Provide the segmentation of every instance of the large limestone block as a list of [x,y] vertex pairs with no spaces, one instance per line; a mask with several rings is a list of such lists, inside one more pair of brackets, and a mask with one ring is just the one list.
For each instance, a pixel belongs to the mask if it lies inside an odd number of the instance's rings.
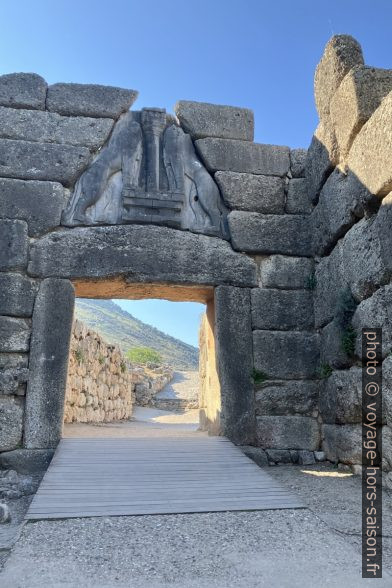
[[286,204],[286,212],[292,214],[309,214],[313,208],[311,200],[308,194],[308,187],[306,179],[298,178],[290,179],[287,195]]
[[375,198],[351,172],[346,175],[335,169],[326,182],[321,192],[317,205],[312,214],[313,240],[314,250],[317,255],[324,255],[330,251],[332,247],[347,231],[356,221],[364,216],[366,212],[376,209],[377,203]]
[[320,122],[313,136],[307,155],[305,170],[305,176],[307,184],[309,198],[313,203],[317,202],[319,193],[323,185],[331,171],[339,162],[339,151],[335,133],[328,118]]
[[354,367],[349,370],[344,370],[334,371],[330,377],[324,381],[320,388],[320,413],[324,423],[332,424],[361,423],[362,415],[362,372],[361,368]]
[[216,172],[215,179],[219,186],[226,205],[231,209],[258,212],[266,214],[279,214],[284,212],[284,204],[285,198],[284,183],[282,179],[277,177],[234,172]]
[[323,258],[316,264],[315,277],[314,302],[314,308],[315,324],[316,328],[323,326],[329,322],[334,318],[336,310],[336,306],[339,295],[346,287],[346,283],[343,264],[343,255],[342,242],[338,243],[329,256]]
[[21,317],[27,317],[31,316],[37,287],[34,281],[18,273],[0,273],[0,315],[5,315]]
[[0,395],[14,395],[23,396],[25,393],[25,385],[28,379],[28,369],[24,368],[12,368],[10,369],[2,369],[0,372]]
[[47,88],[46,81],[39,75],[31,73],[14,73],[0,76],[0,105],[16,108],[27,108],[45,110],[45,104]]
[[217,365],[220,385],[221,405],[220,424],[222,433],[237,444],[252,444],[254,440],[255,426],[254,391],[252,377],[253,360],[252,351],[252,336],[250,312],[250,289],[219,286],[215,291],[215,338]]
[[348,168],[353,172],[367,189],[372,193],[381,197],[387,195],[392,189],[392,127],[391,123],[392,115],[392,91],[382,101],[380,105],[368,121],[363,126],[353,142],[347,161]]
[[30,336],[31,332],[30,326],[28,321],[24,319],[4,316],[0,316],[0,352],[5,353],[12,353],[27,352],[29,349]]
[[322,57],[316,69],[314,81],[314,89],[316,105],[320,118],[329,115],[330,109],[330,103],[332,98],[346,74],[356,65],[360,65],[364,64],[361,46],[354,38],[348,35],[335,35],[329,41],[326,46]]
[[341,154],[346,158],[356,134],[379,106],[382,100],[392,89],[392,70],[381,69],[365,66],[356,66],[346,75],[336,92],[331,101],[330,107],[331,121],[333,125]]
[[333,368],[340,369],[348,367],[352,364],[352,358],[347,355],[343,348],[343,338],[346,334],[345,330],[337,319],[334,319],[320,331],[320,364],[326,364]]
[[0,270],[19,269],[25,268],[27,264],[28,241],[27,226],[26,222],[19,220],[0,219]]
[[258,445],[264,448],[283,449],[293,449],[314,451],[318,449],[320,444],[320,439],[319,426],[316,419],[302,416],[261,416],[256,418],[257,424],[257,437]]
[[23,400],[10,396],[0,396],[0,451],[7,451],[15,449],[20,445],[22,437],[23,417]]
[[29,449],[42,449],[55,448],[61,437],[62,432],[63,412],[68,362],[68,355],[73,315],[74,299],[74,290],[72,285],[68,280],[47,279],[42,282],[35,303],[32,324],[32,333],[29,368],[30,374],[26,397],[24,446]]
[[289,257],[281,255],[274,255],[260,261],[260,286],[266,288],[291,289],[301,289],[308,288],[313,281],[314,271],[314,259],[297,257]]
[[64,115],[118,118],[120,114],[127,111],[135,101],[138,95],[138,91],[108,86],[70,83],[59,83],[49,86],[46,100],[47,110],[56,112]]
[[382,344],[383,358],[392,350],[392,285],[388,285],[378,289],[371,297],[361,302],[356,309],[352,321],[353,326],[358,335],[356,342],[356,356],[362,357],[361,333],[363,328],[374,328],[378,327],[382,328]]
[[299,215],[264,215],[256,213],[239,211],[233,211],[227,216],[232,240],[233,248],[239,251],[263,254],[272,254],[277,253],[296,256],[311,256],[311,233],[308,217]]
[[64,117],[55,113],[0,107],[0,137],[10,139],[17,139],[34,142],[67,144],[87,147],[91,150],[95,150],[102,146],[108,137],[113,125],[113,119],[84,117]]
[[263,383],[261,389],[257,390],[255,399],[256,407],[256,415],[287,416],[297,414],[309,416],[316,416],[318,409],[319,385],[319,381],[294,381],[267,381]]
[[125,276],[130,282],[163,282],[195,284],[229,284],[241,286],[256,286],[256,264],[249,258],[234,252],[227,242],[220,239],[162,227],[150,226],[127,225],[125,226],[80,228],[58,232],[44,237],[37,241],[32,248],[29,270],[32,275],[71,278]]
[[26,181],[14,179],[2,179],[0,181],[0,217],[7,218],[25,220],[28,224],[28,232],[30,236],[36,236],[42,233],[46,232],[60,224],[61,214],[67,203],[68,197],[61,183],[34,181]]
[[5,452],[0,454],[0,468],[16,470],[18,473],[25,474],[32,474],[43,473],[48,467],[53,456],[54,450],[40,450],[18,449]]
[[270,379],[310,379],[315,377],[319,366],[319,337],[315,334],[300,332],[286,332],[255,330],[253,334],[254,361],[255,369],[265,374]]
[[324,424],[322,427],[322,438],[323,436],[322,449],[326,455],[326,459],[333,462],[342,462],[348,464],[360,464],[362,460],[362,426],[358,424],[349,424],[345,425],[331,424]]
[[303,178],[305,175],[305,169],[307,154],[307,150],[302,148],[299,148],[290,150],[290,166],[291,176],[294,178]]
[[314,325],[313,312],[313,297],[311,291],[301,290],[298,291],[294,290],[289,291],[257,288],[251,290],[252,308],[252,329],[287,330],[308,330],[312,329]]
[[198,140],[194,143],[208,170],[212,172],[219,171],[227,171],[266,175],[281,176],[288,174],[290,163],[288,147],[254,143],[248,141],[244,141],[228,139],[207,138]]
[[73,146],[5,139],[0,139],[0,176],[7,177],[25,179],[58,181],[67,186],[72,185],[87,165],[90,159],[90,152],[87,148]]
[[249,141],[253,141],[254,131],[254,116],[251,110],[244,108],[212,104],[208,103],[187,101],[178,101],[174,108],[175,113],[181,125],[186,132],[191,134],[193,139],[198,139],[208,137],[245,140]]

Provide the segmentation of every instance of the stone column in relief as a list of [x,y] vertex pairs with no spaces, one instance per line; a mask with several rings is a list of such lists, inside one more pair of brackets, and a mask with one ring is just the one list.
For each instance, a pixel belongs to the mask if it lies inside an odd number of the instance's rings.
[[31,449],[38,449],[55,448],[61,437],[62,431],[64,403],[67,374],[69,349],[74,307],[74,288],[70,281],[56,278],[49,278],[42,281],[35,303],[32,321],[32,335],[30,348],[29,379],[27,388],[24,430],[24,447]]
[[237,444],[247,445],[254,443],[255,431],[255,413],[254,388],[252,379],[253,361],[253,351],[251,321],[251,307],[250,290],[246,288],[239,288],[228,286],[218,286],[215,290],[215,337],[217,360],[217,370],[219,375],[221,395],[221,413],[220,417],[221,433]]
[[159,192],[160,144],[160,137],[166,125],[166,113],[164,109],[154,108],[143,108],[141,116],[142,127],[144,132],[146,153],[146,161],[147,165],[146,174],[146,192]]

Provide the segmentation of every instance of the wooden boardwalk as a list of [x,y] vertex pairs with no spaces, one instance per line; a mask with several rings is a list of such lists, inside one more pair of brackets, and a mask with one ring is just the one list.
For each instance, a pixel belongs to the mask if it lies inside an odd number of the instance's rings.
[[243,454],[241,450],[225,438],[200,436],[196,434],[190,435],[149,438],[70,438],[62,440],[35,496],[26,515],[28,519],[46,519],[100,516],[188,513],[224,511],[276,509],[305,507],[302,502]]

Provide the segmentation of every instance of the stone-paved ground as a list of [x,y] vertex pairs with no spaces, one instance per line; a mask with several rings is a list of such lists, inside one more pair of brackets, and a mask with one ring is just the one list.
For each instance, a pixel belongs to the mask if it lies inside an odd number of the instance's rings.
[[[358,531],[360,502],[360,477],[323,477],[307,474],[302,471],[329,471],[334,476],[340,472],[324,466],[283,466],[268,469],[272,475],[299,492],[309,504],[310,509],[215,513],[184,515],[95,518],[37,522],[27,524],[0,577],[1,588],[38,588],[44,585],[53,588],[110,588],[114,587],[155,588],[167,586],[174,588],[250,588],[267,586],[273,588],[310,588],[375,586],[372,580],[362,580]],[[390,535],[392,513],[385,502],[385,533]],[[392,587],[392,577],[385,568],[384,579],[377,582],[378,586]],[[384,565],[388,567],[389,546],[387,538],[385,542],[386,555]]]
[[171,382],[166,385],[154,398],[154,406],[157,408],[177,410],[179,409],[190,408],[196,409],[199,405],[199,375],[198,371],[176,371]]

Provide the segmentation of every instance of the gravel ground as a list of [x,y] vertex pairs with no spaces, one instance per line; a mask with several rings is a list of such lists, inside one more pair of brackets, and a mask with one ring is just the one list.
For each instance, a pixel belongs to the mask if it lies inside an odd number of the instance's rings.
[[[343,476],[334,469],[320,466],[283,466],[269,469],[269,473],[301,494],[308,503],[309,509],[152,516],[74,519],[59,521],[41,521],[27,524],[0,577],[0,587],[5,588],[70,587],[97,588],[155,588],[167,586],[174,588],[251,588],[255,587],[282,588],[309,588],[374,586],[373,580],[361,580],[359,521],[360,497],[360,478],[351,476]],[[390,497],[386,496],[384,518],[384,533],[390,536],[391,524]],[[384,578],[377,581],[377,586],[392,587],[392,577],[384,568]],[[391,538],[386,536],[384,543],[384,564],[386,568]]]

